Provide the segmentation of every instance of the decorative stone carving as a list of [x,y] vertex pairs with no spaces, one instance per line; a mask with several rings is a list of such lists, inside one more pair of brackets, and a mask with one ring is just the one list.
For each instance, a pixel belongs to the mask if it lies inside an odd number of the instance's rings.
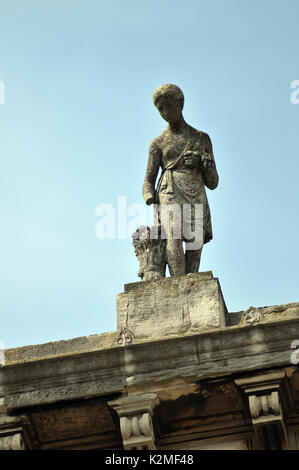
[[251,325],[249,324],[254,325],[258,324],[261,320],[261,314],[260,309],[257,309],[253,307],[248,308],[243,314],[243,323],[246,324]]
[[277,370],[258,374],[247,377],[236,379],[235,383],[243,389],[247,397],[253,426],[258,440],[261,444],[263,449],[276,450],[284,450],[288,448],[287,437],[281,401],[282,399],[282,386],[285,375],[285,370]]
[[234,315],[235,319],[231,319],[235,322],[230,324],[237,324],[239,317],[239,325],[242,326],[252,325],[256,325],[260,323],[267,323],[280,320],[291,319],[295,318],[299,316],[299,302],[286,304],[270,306],[260,307],[256,308],[252,306],[243,312],[236,312],[229,315]]
[[125,449],[135,449],[139,450],[148,449],[155,449],[154,442],[154,436],[151,415],[148,413],[144,413],[138,416],[128,417],[120,417],[120,424],[121,432],[123,439]]
[[268,395],[249,395],[249,405],[252,418],[254,424],[260,421],[265,422],[266,417],[270,417],[271,421],[273,416],[280,416],[282,413],[281,407],[279,399],[279,395],[277,391],[273,391]]
[[0,414],[0,450],[25,450],[25,444],[23,436],[24,421],[21,417],[9,416],[4,413]]
[[[136,255],[140,264],[140,268],[137,275],[144,281],[165,277],[165,271],[166,263],[165,258],[166,240],[159,237],[159,231],[158,227],[152,227],[152,229],[146,226],[140,226],[132,235],[135,252]],[[157,235],[157,238],[153,238],[154,230]]]
[[120,419],[120,428],[122,436],[124,449],[129,450],[155,450],[155,436],[152,418],[154,408],[160,403],[156,393],[148,393],[146,394],[126,397],[115,400],[108,403],[118,414]]
[[18,433],[19,434],[14,434],[2,437],[0,436],[0,450],[25,450],[25,446],[22,434]]
[[122,346],[124,346],[128,344],[132,344],[134,339],[134,337],[133,332],[125,328],[123,328],[117,333],[116,340],[117,345]]

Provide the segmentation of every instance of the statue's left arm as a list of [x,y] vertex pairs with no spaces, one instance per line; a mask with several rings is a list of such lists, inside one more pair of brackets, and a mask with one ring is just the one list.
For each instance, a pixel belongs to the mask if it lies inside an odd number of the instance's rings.
[[218,186],[219,178],[214,158],[212,144],[210,137],[206,134],[204,135],[203,144],[201,158],[201,171],[203,176],[204,182],[207,187],[212,190]]

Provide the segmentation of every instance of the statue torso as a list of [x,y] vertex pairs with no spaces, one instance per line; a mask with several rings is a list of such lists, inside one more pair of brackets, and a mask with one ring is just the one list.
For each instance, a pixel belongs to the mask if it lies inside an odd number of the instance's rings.
[[192,146],[187,149],[200,150],[202,132],[193,129],[191,126],[187,126],[182,132],[178,133],[170,132],[168,127],[158,139],[158,144],[162,154],[161,161],[161,166],[163,171],[157,189],[159,203],[167,204],[176,203],[187,203],[191,204],[198,203],[207,204],[206,195],[204,185],[203,177],[200,170],[200,156],[198,156],[198,163],[194,167],[190,168],[184,164],[184,158],[179,158],[186,148],[188,144]]
[[158,143],[162,154],[162,169],[168,164],[176,160],[179,156],[184,150],[189,142],[195,143],[200,146],[200,137],[202,133],[194,129],[190,126],[189,126],[181,132],[176,133],[172,132],[167,129],[164,131],[158,139]]

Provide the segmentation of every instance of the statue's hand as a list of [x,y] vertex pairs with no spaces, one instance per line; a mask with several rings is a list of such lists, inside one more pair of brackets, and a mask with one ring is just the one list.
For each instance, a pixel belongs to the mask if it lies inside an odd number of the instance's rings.
[[205,152],[201,155],[201,165],[206,169],[210,169],[215,168],[214,160],[212,155]]
[[198,158],[199,152],[189,150],[191,151],[186,151],[184,154],[184,163],[186,167],[194,168],[195,166],[197,156]]
[[150,197],[146,200],[146,204],[148,205],[150,205],[154,204],[154,197]]

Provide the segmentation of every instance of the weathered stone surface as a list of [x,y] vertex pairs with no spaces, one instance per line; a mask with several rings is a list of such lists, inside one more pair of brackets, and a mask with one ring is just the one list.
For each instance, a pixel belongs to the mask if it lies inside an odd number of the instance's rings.
[[29,413],[33,425],[44,448],[50,448],[54,442],[61,441],[67,442],[67,446],[71,447],[73,440],[79,437],[77,435],[92,436],[98,440],[108,437],[112,438],[115,446],[116,437],[117,438],[114,421],[112,417],[110,409],[104,400],[95,399],[71,403],[66,406],[59,405],[48,406],[43,408],[35,407]]
[[125,286],[125,292],[118,295],[117,300],[117,323],[118,329],[125,328],[131,330],[137,339],[148,338],[153,339],[188,333],[197,332],[226,326],[226,318],[227,312],[218,279],[212,277],[212,272],[204,272],[178,277],[174,277],[147,282],[137,283]]
[[116,332],[107,332],[109,333],[99,334],[59,341],[21,347],[8,349],[5,350],[5,365],[11,365],[17,363],[17,364],[39,360],[48,359],[67,356],[84,352],[88,352],[106,349],[114,346]]
[[[118,331],[105,334],[12,349],[5,352],[6,361],[0,373],[0,449],[119,449],[190,448],[194,445],[203,448],[208,441],[213,445],[217,439],[227,447],[227,440],[242,442],[249,448],[267,448],[269,440],[273,441],[272,448],[286,448],[289,423],[299,424],[299,368],[294,361],[294,340],[298,340],[299,322],[298,303],[237,312],[232,320],[228,317],[218,281],[209,272],[128,284],[118,298]],[[282,370],[283,381],[279,398],[270,380],[276,377],[278,368]],[[249,402],[240,387],[245,384]],[[258,383],[265,374],[267,385]],[[292,448],[296,448],[296,437],[294,433]],[[275,440],[278,431],[281,441]],[[149,406],[153,398],[156,406]]]
[[[122,360],[123,356],[121,348],[113,348],[91,351],[79,351],[70,355],[61,356],[54,358],[46,358],[41,354],[41,359],[36,358],[24,363],[21,358],[19,363],[2,366],[0,370],[0,396],[4,397],[3,405],[6,409],[10,409],[12,404],[23,403],[24,406],[32,406],[39,403],[53,403],[57,401],[75,399],[79,397],[88,397],[99,396],[106,393],[118,393],[125,387],[124,377],[122,373]],[[115,339],[115,333],[112,338]]]
[[250,307],[240,315],[240,326],[246,325],[270,322],[290,318],[294,318],[299,317],[299,302],[294,302],[296,303],[291,303],[282,305],[259,307],[260,308]]
[[[298,339],[299,319],[296,315],[294,318],[251,325],[218,328],[197,333],[186,333],[154,340],[145,339],[136,339],[134,343],[129,345],[116,346],[116,333],[111,334],[112,347],[87,351],[80,346],[77,350],[64,344],[64,351],[72,349],[72,353],[64,355],[60,352],[57,357],[47,357],[50,347],[46,344],[24,349],[20,348],[17,354],[10,351],[8,355],[13,360],[0,369],[0,398],[5,409],[10,410],[26,407],[117,393],[121,393],[125,390],[141,390],[145,392],[159,392],[163,396],[176,396],[182,384],[187,383],[190,390],[196,390],[196,381],[229,374],[249,372],[256,369],[286,366],[294,366],[291,362],[291,342]],[[134,291],[134,286],[128,284],[125,288],[126,293]],[[69,342],[74,346],[75,340]],[[21,357],[24,350],[25,357]]]
[[244,311],[240,311],[238,312],[229,312],[227,316],[227,326],[235,326],[239,324],[240,323],[243,312]]

